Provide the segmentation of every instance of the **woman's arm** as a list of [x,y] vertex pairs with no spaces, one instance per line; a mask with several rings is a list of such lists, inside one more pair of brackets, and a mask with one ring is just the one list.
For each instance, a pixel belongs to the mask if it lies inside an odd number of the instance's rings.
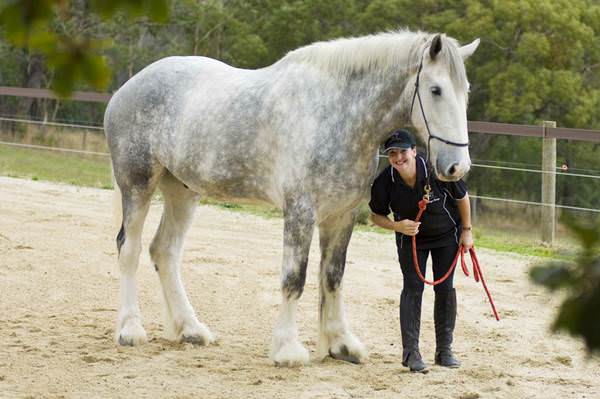
[[473,246],[472,227],[471,221],[470,202],[469,197],[467,192],[462,199],[456,201],[460,216],[461,220],[461,223],[463,227],[460,240],[460,244],[463,244],[466,250],[467,250]]
[[371,213],[371,221],[376,225],[383,228],[397,232],[410,236],[416,235],[418,233],[421,222],[415,222],[411,220],[407,219],[402,220],[397,222],[391,220],[387,217],[379,214]]

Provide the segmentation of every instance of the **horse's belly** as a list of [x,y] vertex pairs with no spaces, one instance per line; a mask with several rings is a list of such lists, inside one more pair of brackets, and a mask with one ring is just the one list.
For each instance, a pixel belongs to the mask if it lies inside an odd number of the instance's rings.
[[248,178],[232,178],[230,179],[222,179],[218,180],[212,179],[198,179],[191,184],[190,188],[202,195],[214,198],[239,199],[246,199],[273,202],[271,197],[268,193],[268,191],[260,181],[249,181]]
[[259,174],[255,173],[246,166],[231,164],[223,167],[220,163],[210,167],[200,164],[191,165],[181,168],[175,168],[171,172],[192,190],[206,196],[217,199],[246,199],[264,201],[279,205],[278,197],[280,197],[274,188],[268,173]]

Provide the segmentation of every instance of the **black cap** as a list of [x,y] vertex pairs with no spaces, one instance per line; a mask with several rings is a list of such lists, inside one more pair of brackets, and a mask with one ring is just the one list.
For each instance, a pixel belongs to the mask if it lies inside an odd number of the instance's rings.
[[416,142],[414,137],[408,130],[400,129],[395,131],[386,141],[384,145],[384,153],[386,153],[392,149],[408,149],[412,148],[416,146]]

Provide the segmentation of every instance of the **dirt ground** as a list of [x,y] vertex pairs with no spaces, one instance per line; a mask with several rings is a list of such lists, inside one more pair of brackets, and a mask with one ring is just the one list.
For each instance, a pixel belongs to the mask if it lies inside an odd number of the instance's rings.
[[[107,191],[0,177],[0,398],[79,398],[104,397],[229,398],[596,398],[600,397],[600,360],[586,358],[581,343],[567,336],[550,334],[548,326],[559,301],[528,282],[527,270],[536,259],[479,249],[479,258],[502,319],[499,323],[494,320],[481,286],[460,273],[456,275],[459,309],[454,348],[463,365],[457,371],[431,366],[429,374],[411,374],[401,366],[398,305],[402,282],[392,236],[355,231],[349,250],[344,289],[348,319],[354,331],[368,347],[371,355],[365,364],[354,365],[328,359],[323,362],[314,359],[317,334],[317,300],[318,239],[313,240],[307,286],[298,311],[300,336],[311,352],[311,365],[294,369],[276,368],[268,361],[268,348],[280,298],[278,287],[282,245],[282,222],[204,206],[200,207],[187,240],[182,269],[188,293],[200,317],[220,339],[217,344],[206,348],[167,342],[162,335],[159,283],[145,251],[160,218],[161,204],[153,203],[144,233],[145,248],[138,273],[141,307],[150,342],[140,347],[118,347],[112,340],[118,300],[118,279],[112,215],[112,192]],[[421,349],[427,363],[433,363],[434,335],[432,315],[433,293],[429,288],[424,297]]]

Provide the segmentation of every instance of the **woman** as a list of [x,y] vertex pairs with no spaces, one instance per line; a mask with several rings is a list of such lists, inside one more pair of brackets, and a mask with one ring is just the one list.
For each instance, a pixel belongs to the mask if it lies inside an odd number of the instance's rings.
[[[372,185],[370,207],[372,212],[371,219],[376,225],[396,232],[396,243],[404,282],[400,302],[400,321],[403,350],[402,364],[414,372],[424,372],[428,366],[423,362],[418,346],[420,327],[421,305],[424,284],[417,275],[413,263],[411,238],[416,234],[417,256],[421,271],[425,275],[427,257],[431,254],[435,280],[444,275],[450,267],[461,243],[468,249],[473,245],[469,200],[465,183],[460,180],[456,182],[443,182],[430,175],[430,200],[420,222],[414,221],[419,210],[418,203],[423,197],[428,173],[425,160],[417,154],[415,140],[412,134],[405,130],[398,130],[386,141],[384,151],[387,155],[390,165],[381,172]],[[452,274],[442,283],[434,286],[435,295],[434,316],[436,339],[435,364],[456,369],[460,364],[453,354],[451,348],[456,317],[456,296]],[[387,217],[391,211],[394,216],[393,222]]]

